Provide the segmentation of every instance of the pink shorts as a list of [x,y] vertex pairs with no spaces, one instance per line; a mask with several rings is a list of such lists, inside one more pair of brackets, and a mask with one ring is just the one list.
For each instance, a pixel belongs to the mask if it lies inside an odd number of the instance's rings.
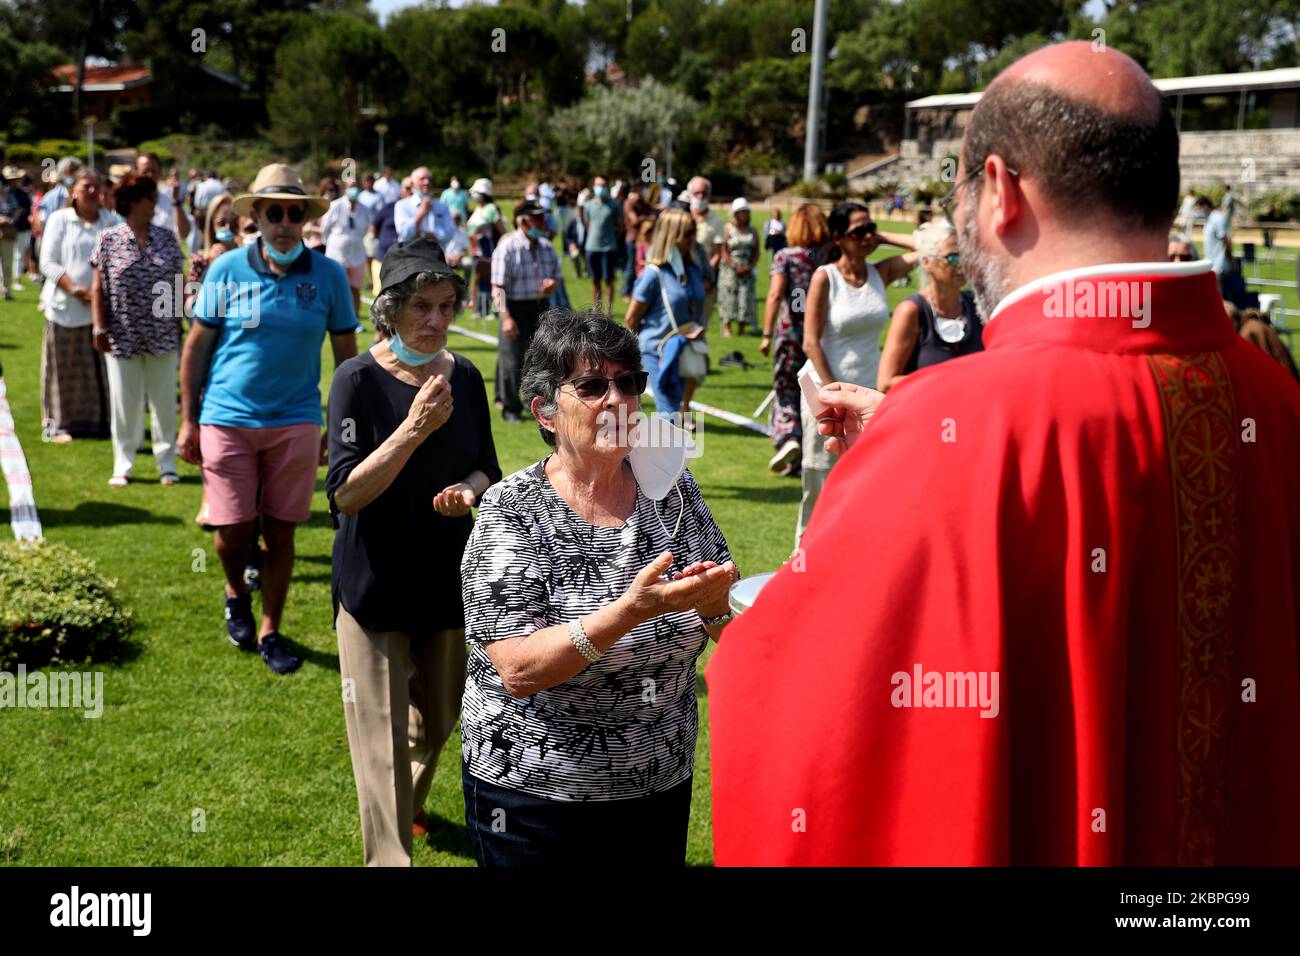
[[348,276],[349,284],[352,289],[360,289],[364,287],[366,270],[364,264],[355,266],[346,266],[345,270]]
[[303,523],[309,518],[320,455],[320,428],[311,422],[278,427],[258,428],[211,425],[200,425],[200,446],[209,524],[219,526],[245,523],[261,515],[292,523]]

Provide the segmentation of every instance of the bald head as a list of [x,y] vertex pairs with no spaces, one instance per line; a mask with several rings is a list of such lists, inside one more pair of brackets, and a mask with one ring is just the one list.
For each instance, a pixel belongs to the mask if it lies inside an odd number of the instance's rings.
[[[973,111],[962,149],[962,164],[967,172],[983,165],[990,156],[1000,156],[1045,202],[1043,215],[1071,222],[1077,230],[1122,228],[1166,235],[1179,200],[1178,137],[1173,119],[1149,78],[1131,58],[1110,48],[1095,50],[1087,41],[1074,41],[1038,49],[1007,68],[988,88]],[[980,190],[979,176],[971,183],[974,195]]]
[[1109,47],[1095,49],[1092,42],[1080,40],[1047,46],[1024,56],[1001,73],[990,87],[1003,83],[1026,82],[1055,90],[1112,115],[1126,115],[1140,121],[1156,124],[1163,104],[1161,96],[1141,66],[1126,54]]

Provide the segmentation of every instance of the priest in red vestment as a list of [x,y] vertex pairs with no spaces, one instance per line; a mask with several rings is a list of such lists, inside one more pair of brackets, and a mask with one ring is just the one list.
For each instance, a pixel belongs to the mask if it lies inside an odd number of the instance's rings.
[[718,865],[1300,865],[1300,390],[1269,357],[1234,334],[1207,262],[1165,263],[1166,238],[1179,193],[1177,132],[1157,91],[1131,58],[1084,42],[1049,46],[1016,62],[991,85],[974,111],[964,140],[953,208],[963,265],[987,322],[982,353],[921,371],[891,392],[833,470],[798,552],[727,632],[708,666],[715,855]]

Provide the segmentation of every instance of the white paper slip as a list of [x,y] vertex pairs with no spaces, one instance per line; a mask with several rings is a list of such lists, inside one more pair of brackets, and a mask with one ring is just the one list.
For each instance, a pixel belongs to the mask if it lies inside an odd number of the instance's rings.
[[822,385],[811,365],[805,365],[797,377],[802,393],[814,417],[818,418],[824,415],[828,408],[819,398],[819,392]]

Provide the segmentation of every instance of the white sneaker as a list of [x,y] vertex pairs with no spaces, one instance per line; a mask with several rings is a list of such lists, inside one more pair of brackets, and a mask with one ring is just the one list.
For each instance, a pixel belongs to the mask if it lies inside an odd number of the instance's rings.
[[773,472],[779,474],[798,460],[802,451],[800,443],[793,439],[788,439],[769,461],[769,469]]
[[25,287],[19,283],[15,282],[12,286],[12,291],[19,292],[25,291]]

